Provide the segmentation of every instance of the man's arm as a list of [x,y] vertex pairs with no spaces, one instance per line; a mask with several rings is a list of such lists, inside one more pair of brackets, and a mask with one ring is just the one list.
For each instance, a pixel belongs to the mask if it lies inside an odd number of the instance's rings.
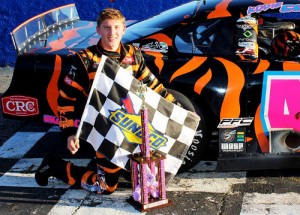
[[87,96],[87,92],[85,92],[86,86],[88,80],[86,69],[81,59],[80,55],[76,54],[73,62],[68,73],[64,78],[62,85],[60,87],[58,101],[59,125],[63,133],[65,139],[67,139],[67,147],[72,154],[76,153],[79,148],[79,143],[77,139],[76,141],[75,135],[77,131],[77,127],[75,125],[75,119],[79,117],[75,115],[76,102],[81,93]]

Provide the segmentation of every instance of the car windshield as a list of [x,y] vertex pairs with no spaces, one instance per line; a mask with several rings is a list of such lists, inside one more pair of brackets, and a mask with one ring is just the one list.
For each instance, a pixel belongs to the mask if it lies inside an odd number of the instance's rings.
[[148,35],[156,32],[164,28],[169,27],[186,19],[188,18],[192,18],[199,3],[199,2],[194,1],[189,3],[188,3],[172,9],[165,11],[160,14],[145,20],[134,24],[126,29],[126,37],[130,40],[134,40]]

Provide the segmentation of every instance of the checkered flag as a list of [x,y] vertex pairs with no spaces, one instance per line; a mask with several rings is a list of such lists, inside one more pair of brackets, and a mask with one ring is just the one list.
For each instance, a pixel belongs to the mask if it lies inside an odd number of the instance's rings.
[[[133,77],[129,71],[124,69],[107,57],[103,56],[98,68],[81,120],[76,136],[90,143],[96,151],[98,151],[104,155],[112,162],[118,166],[126,170],[130,171],[130,160],[129,155],[140,152],[140,145],[142,142],[142,135],[140,111],[142,104],[142,100],[139,96],[138,91],[139,81]],[[183,159],[193,139],[195,132],[200,120],[199,116],[180,107],[168,101],[149,88],[145,94],[145,103],[148,110],[150,149],[158,150],[161,153],[166,155],[165,164],[166,182],[173,178],[182,164]]]

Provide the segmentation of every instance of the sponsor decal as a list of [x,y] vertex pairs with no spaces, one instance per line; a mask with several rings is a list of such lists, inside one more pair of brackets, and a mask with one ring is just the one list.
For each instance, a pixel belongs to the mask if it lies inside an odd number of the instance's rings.
[[244,30],[245,31],[249,29],[252,29],[254,27],[252,25],[246,24],[238,24],[236,25],[238,29],[239,28],[240,28]]
[[278,2],[276,3],[266,4],[254,6],[249,6],[247,10],[247,14],[250,15],[253,13],[259,13],[263,11],[278,9],[279,7],[279,12],[282,13],[300,12],[300,4],[283,4],[283,2]]
[[132,45],[138,48],[140,47],[140,43],[132,43]]
[[[129,143],[138,144],[142,144],[142,135],[141,116],[137,114],[134,113],[134,110],[131,98],[129,95],[126,99],[122,99],[125,109],[122,109],[110,110],[109,120],[120,129],[120,130]],[[158,149],[163,146],[166,146],[167,141],[168,141],[166,137],[165,137],[153,127],[151,123],[149,121],[148,125],[149,133],[149,137],[150,147],[153,149]]]
[[95,69],[98,68],[99,64],[99,62],[95,62],[93,65],[94,70]]
[[68,71],[68,75],[73,76],[76,72],[77,68],[75,66],[71,65],[71,68],[69,72]]
[[252,117],[247,117],[243,118],[223,118],[220,122],[217,128],[232,128],[244,126],[249,126],[252,122],[254,118]]
[[167,53],[168,49],[168,45],[164,42],[160,42],[156,41],[157,42],[151,42],[142,46],[141,49],[143,51],[158,52]]
[[223,130],[221,134],[221,140],[224,142],[232,142],[235,138],[236,134],[236,130]]
[[[114,111],[110,111],[109,120],[120,129],[124,136],[127,140],[128,142],[136,144],[142,144],[142,135],[141,116],[139,115],[129,114],[124,110],[118,109]],[[167,141],[167,138],[157,132],[151,124],[152,123],[148,123],[149,133],[149,137],[150,147],[154,149],[157,149],[161,147],[166,145]]]
[[245,146],[245,135],[246,127],[237,127],[239,128],[227,129],[229,128],[224,129],[222,128],[220,129],[219,140],[220,143],[219,150],[222,153],[229,153],[227,152],[234,153],[241,153],[246,151]]
[[71,79],[67,76],[65,76],[64,81],[67,85],[72,85],[73,80]]
[[125,57],[122,61],[122,63],[127,64],[133,64],[134,62],[135,61],[133,56],[127,56],[129,57]]
[[[43,122],[51,124],[59,125],[60,120],[59,117],[58,117],[54,115],[45,115],[47,114],[43,115]],[[78,120],[77,118],[74,122],[74,126],[77,127],[79,126],[80,122],[79,118]],[[61,120],[65,121],[65,122],[67,121],[66,118],[62,117],[61,116]]]
[[19,116],[28,116],[39,115],[38,100],[35,98],[24,96],[8,96],[10,97],[6,97],[2,98],[2,101],[3,113],[10,115]]
[[247,10],[247,14],[250,15],[253,13],[259,13],[263,11],[268,11],[266,10],[273,9],[271,10],[275,9],[282,8],[283,4],[283,2],[276,2],[278,3],[265,4],[254,6],[249,6]]
[[300,109],[300,93],[300,72],[288,72],[270,71],[266,71],[264,74],[263,86],[262,95],[262,100],[261,117],[263,124],[265,134],[273,130],[286,130],[288,129],[300,131],[300,121],[299,117]]
[[280,12],[283,13],[296,12],[300,12],[300,4],[285,4],[287,5],[282,5],[281,9],[280,7]]

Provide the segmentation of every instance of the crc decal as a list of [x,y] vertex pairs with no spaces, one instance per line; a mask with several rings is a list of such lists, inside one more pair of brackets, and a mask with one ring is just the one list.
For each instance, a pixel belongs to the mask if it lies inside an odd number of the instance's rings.
[[280,72],[268,71],[264,73],[264,78],[262,95],[262,99],[261,118],[263,122],[264,130],[267,133],[272,130],[294,129],[300,131],[300,121],[299,117],[300,111],[300,72]]
[[39,114],[38,101],[36,98],[29,97],[23,96],[8,96],[10,97],[6,97],[2,98],[2,101],[3,113],[10,115],[19,116],[28,116],[37,115]]

